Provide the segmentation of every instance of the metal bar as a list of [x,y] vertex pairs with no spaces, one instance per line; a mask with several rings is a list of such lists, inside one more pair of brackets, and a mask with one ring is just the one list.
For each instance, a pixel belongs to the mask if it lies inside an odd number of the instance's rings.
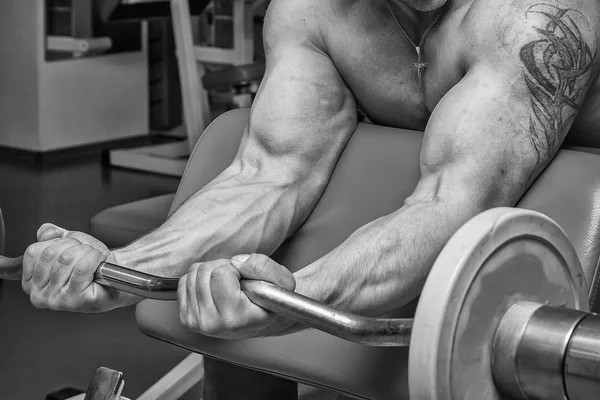
[[170,1],[168,0],[121,0],[121,4],[126,5],[142,4],[153,3],[167,3]]
[[1,257],[4,253],[5,243],[5,226],[2,211],[0,208],[0,255]]
[[564,368],[564,373],[566,396],[569,400],[581,400],[597,398],[600,391],[600,342],[599,338],[600,330],[600,315],[589,315],[578,325],[570,339],[565,357]]
[[200,354],[192,353],[183,360],[135,400],[178,400],[195,385],[204,379],[204,359]]
[[177,301],[177,290],[179,279],[154,276],[140,271],[134,270],[110,263],[104,262],[97,269],[95,275],[95,282],[106,287],[110,287],[147,298],[159,300],[172,301]]
[[[241,285],[242,289],[255,304],[295,321],[353,342],[379,347],[388,346],[408,346],[413,323],[413,319],[401,319],[369,318],[341,311],[299,294],[288,291],[270,283],[259,281],[242,280]],[[177,300],[177,288],[179,279],[173,278],[163,278],[109,263],[102,263],[97,270],[95,278],[96,283],[147,298],[162,300]]]
[[210,110],[208,94],[200,82],[200,77],[205,73],[204,66],[196,62],[192,32],[190,6],[187,0],[171,0],[172,23],[176,46],[177,62],[180,78],[183,108],[184,125],[186,129],[189,151],[192,152],[200,136],[207,126],[210,119]]
[[259,281],[241,280],[241,288],[251,300],[257,305],[293,320],[350,341],[367,345],[382,347],[388,346],[403,347],[409,345],[413,322],[413,319],[401,319],[369,318],[341,311],[299,294],[291,292],[270,283]]
[[60,36],[47,36],[47,50],[61,52],[66,52],[73,53],[78,56],[82,56],[92,54],[98,54],[103,53],[111,49],[113,45],[112,41],[109,37],[93,38],[79,38]]

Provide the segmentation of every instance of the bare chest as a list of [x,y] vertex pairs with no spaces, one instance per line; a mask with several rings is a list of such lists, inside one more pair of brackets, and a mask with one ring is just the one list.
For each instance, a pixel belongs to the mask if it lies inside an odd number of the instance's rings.
[[462,77],[460,41],[456,26],[460,16],[451,13],[444,16],[427,35],[419,57],[416,49],[408,40],[391,15],[384,13],[385,9],[379,13],[363,13],[360,18],[351,18],[328,36],[329,53],[337,68],[355,96],[360,110],[373,122],[377,124],[413,129],[424,129],[431,113],[439,101]]

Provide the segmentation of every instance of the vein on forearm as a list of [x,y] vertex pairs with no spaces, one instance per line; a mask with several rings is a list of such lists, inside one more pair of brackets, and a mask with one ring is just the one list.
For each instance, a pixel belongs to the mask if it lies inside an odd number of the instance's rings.
[[228,175],[218,178],[193,196],[160,228],[121,250],[122,258],[131,260],[138,267],[149,272],[170,276],[179,276],[187,272],[188,267],[195,262],[231,257],[235,254],[257,252],[270,255],[305,218],[315,202],[313,193],[319,191],[304,182],[278,182],[240,173]]
[[317,296],[319,300],[335,307],[366,316],[377,316],[396,310],[418,296],[433,263],[438,254],[454,232],[474,214],[465,208],[452,207],[438,199],[405,206],[396,212],[378,219],[359,229],[343,243],[326,256],[296,273],[299,283],[298,290],[310,297]]

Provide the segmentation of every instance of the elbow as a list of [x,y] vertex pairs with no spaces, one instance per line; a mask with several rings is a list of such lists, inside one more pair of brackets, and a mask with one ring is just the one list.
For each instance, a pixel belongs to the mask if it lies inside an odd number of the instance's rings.
[[295,160],[294,161],[283,158],[266,161],[258,159],[250,159],[247,157],[240,157],[235,159],[229,168],[230,173],[235,176],[237,181],[245,185],[256,184],[263,184],[268,186],[272,190],[277,190],[285,192],[313,193],[318,194],[322,193],[329,181],[329,175],[323,169],[316,169]]
[[460,176],[456,174],[440,172],[440,173],[422,177],[413,193],[405,201],[403,208],[422,207],[433,207],[449,213],[454,213],[461,217],[469,219],[482,212],[492,208],[501,207],[514,207],[522,194],[522,190],[498,177],[486,177]]

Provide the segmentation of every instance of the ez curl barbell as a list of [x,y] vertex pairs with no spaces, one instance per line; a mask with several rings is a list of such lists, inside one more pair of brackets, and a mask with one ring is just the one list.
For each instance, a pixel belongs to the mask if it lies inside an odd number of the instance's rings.
[[[414,319],[367,318],[341,311],[265,282],[242,280],[242,289],[253,302],[262,307],[296,321],[347,340],[372,346],[409,346],[409,391],[412,400],[586,400],[600,398],[600,317],[589,312],[588,287],[575,250],[563,230],[548,217],[533,211],[510,208],[497,208],[480,214],[462,226],[446,245],[435,262],[422,292]],[[148,298],[162,300],[176,300],[178,279],[158,277],[109,263],[102,263],[94,274],[96,283]],[[0,258],[0,277],[18,274],[21,260]]]

